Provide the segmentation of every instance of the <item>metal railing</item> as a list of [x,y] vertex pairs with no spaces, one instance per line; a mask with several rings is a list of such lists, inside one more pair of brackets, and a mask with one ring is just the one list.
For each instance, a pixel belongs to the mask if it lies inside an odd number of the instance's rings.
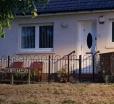
[[[54,81],[64,82],[71,81],[79,81],[77,82],[85,80],[87,79],[86,78],[87,77],[90,78],[86,80],[89,80],[93,79],[94,82],[96,74],[96,68],[93,68],[93,65],[95,66],[95,63],[93,64],[93,57],[92,55],[80,56],[82,55],[77,56],[74,50],[68,54],[61,57],[62,56],[54,54],[42,55],[18,55],[5,57],[1,57],[0,60],[0,69],[4,70],[8,68],[12,69],[10,68],[11,64],[15,62],[24,62],[23,69],[27,69],[26,68],[30,71],[29,75],[28,73],[25,73],[25,76],[24,75],[24,74],[20,74],[20,76],[19,78],[17,77],[16,76],[17,72],[19,74],[18,72],[15,71],[15,73],[13,77],[14,82],[16,82],[16,80],[20,80],[20,78],[23,80],[21,80],[22,82],[25,78],[27,80],[24,82],[34,83],[32,82],[45,81],[49,81],[47,82]],[[40,74],[41,80],[38,80],[39,76],[37,73],[37,70],[39,70],[38,66],[35,71],[30,67],[32,62],[41,62],[43,63],[41,69],[42,67],[42,72]],[[1,80],[2,76],[5,82],[5,79],[9,78],[9,82],[12,82],[12,77],[13,76],[9,75],[13,73],[4,73],[4,74],[0,72],[0,82]],[[14,68],[16,70],[20,68]],[[89,76],[92,76],[92,78],[91,77]]]

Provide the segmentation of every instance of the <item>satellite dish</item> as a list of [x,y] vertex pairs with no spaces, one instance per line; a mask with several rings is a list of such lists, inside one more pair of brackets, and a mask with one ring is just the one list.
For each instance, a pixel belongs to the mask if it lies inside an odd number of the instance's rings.
[[92,47],[92,37],[91,33],[88,33],[87,38],[87,45],[89,49]]

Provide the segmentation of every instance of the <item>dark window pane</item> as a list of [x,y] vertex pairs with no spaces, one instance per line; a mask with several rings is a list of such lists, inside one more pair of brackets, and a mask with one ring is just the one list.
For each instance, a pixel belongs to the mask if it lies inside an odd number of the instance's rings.
[[39,48],[53,48],[53,26],[40,26],[39,29],[39,40],[40,38],[39,43]]
[[22,31],[21,40],[21,47],[24,48],[35,48],[35,27],[33,26],[29,27],[31,26],[27,27],[22,27]]
[[112,42],[114,42],[114,22],[112,22]]

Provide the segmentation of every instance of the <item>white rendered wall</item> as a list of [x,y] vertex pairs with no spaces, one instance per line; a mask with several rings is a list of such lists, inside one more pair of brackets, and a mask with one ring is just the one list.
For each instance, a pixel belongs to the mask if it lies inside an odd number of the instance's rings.
[[[102,53],[106,52],[110,52],[114,51],[114,43],[111,42],[111,31],[112,33],[111,26],[111,22],[114,21],[114,13],[109,12],[103,13],[94,13],[90,12],[92,13],[78,14],[72,14],[66,15],[68,14],[63,15],[47,16],[39,16],[39,17],[34,19],[26,17],[27,18],[19,18],[15,19],[14,24],[13,22],[12,28],[7,30],[6,32],[6,36],[4,39],[0,39],[0,56],[10,55],[15,54],[21,54],[24,52],[20,52],[19,45],[19,39],[18,39],[20,34],[19,29],[20,25],[32,24],[53,23],[54,25],[54,48],[53,52],[59,54],[66,54],[72,51],[72,50],[76,50],[76,51],[79,55],[81,51],[81,39],[79,29],[80,31],[80,25],[79,27],[80,22],[87,20],[95,20],[97,23],[97,50],[98,50]],[[104,16],[105,19],[105,23],[103,24],[99,24],[98,21],[99,16]],[[34,52],[34,50],[28,53],[45,53],[44,51],[40,51],[40,52],[36,50]],[[65,27],[62,25],[66,25]],[[25,52],[23,53],[27,53],[29,52]]]

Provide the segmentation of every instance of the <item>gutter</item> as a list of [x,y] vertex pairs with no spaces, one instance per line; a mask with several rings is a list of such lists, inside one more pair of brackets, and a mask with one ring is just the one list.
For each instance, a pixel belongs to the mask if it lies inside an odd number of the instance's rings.
[[[80,11],[66,12],[59,12],[45,13],[44,13],[37,15],[41,17],[44,16],[52,16],[65,15],[78,14],[84,14],[97,13],[101,13],[114,12],[114,9],[110,10],[94,10]],[[30,15],[17,15],[16,18],[22,18],[25,17],[23,18],[31,17],[32,19],[32,16]]]

